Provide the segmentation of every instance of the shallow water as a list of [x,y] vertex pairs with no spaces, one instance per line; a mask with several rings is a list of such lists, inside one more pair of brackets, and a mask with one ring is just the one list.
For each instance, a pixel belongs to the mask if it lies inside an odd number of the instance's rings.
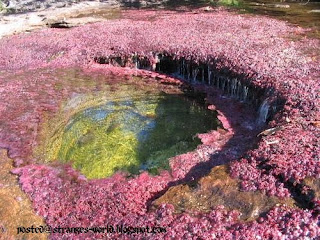
[[[196,135],[216,128],[219,122],[216,117],[216,112],[208,110],[194,99],[186,98],[179,89],[164,91],[153,81],[136,78],[132,81],[121,80],[115,85],[113,80],[100,85],[99,90],[94,93],[86,91],[74,93],[64,103],[62,108],[55,117],[48,119],[49,130],[44,128],[43,138],[46,138],[45,154],[44,159],[52,161],[71,162],[73,166],[88,178],[100,178],[107,177],[120,170],[133,174],[137,174],[144,170],[157,175],[160,169],[169,169],[169,158],[194,150],[200,142]],[[71,82],[95,82],[96,78],[84,77],[79,75],[64,79],[72,89],[77,89]]]
[[160,8],[164,8],[177,11],[188,11],[191,9],[196,9],[200,7],[212,6],[213,7],[223,6],[230,9],[237,9],[239,13],[270,16],[278,19],[283,20],[295,25],[306,28],[310,28],[310,30],[306,36],[320,39],[320,2],[316,1],[300,0],[302,1],[269,0],[216,0],[218,1],[206,0],[201,1],[193,0],[168,0],[165,5],[160,5]]
[[261,0],[246,0],[242,2],[240,7],[240,11],[246,13],[251,13],[261,15],[265,15],[277,18],[283,20],[287,21],[292,24],[297,25],[301,27],[310,28],[310,30],[307,35],[307,36],[316,38],[320,38],[320,2],[313,2],[303,1],[299,2],[295,1],[285,1]]
[[168,169],[168,159],[179,154],[193,150],[201,142],[195,135],[216,128],[217,124],[215,113],[209,111],[192,101],[180,96],[163,94],[157,95],[145,95],[132,99],[129,95],[121,99],[113,99],[101,105],[88,108],[74,115],[64,129],[61,146],[57,157],[64,161],[72,161],[74,167],[78,169],[89,178],[96,178],[110,176],[117,170],[126,170],[132,173],[137,173],[141,170],[147,170],[153,173],[157,173],[158,168]]

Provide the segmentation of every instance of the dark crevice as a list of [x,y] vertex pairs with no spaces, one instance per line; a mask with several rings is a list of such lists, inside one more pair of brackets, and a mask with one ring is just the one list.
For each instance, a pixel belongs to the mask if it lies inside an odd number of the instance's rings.
[[262,159],[257,166],[258,168],[259,169],[263,171],[263,173],[267,175],[271,173],[271,169],[272,170],[277,166],[268,164],[269,161],[266,159]]
[[71,28],[71,27],[67,22],[63,21],[58,21],[60,22],[49,23],[46,25],[50,28]]
[[302,208],[303,209],[313,209],[314,207],[313,199],[315,198],[315,191],[309,188],[305,185],[301,183],[297,183],[297,182],[292,180],[288,180],[286,181],[282,175],[277,175],[279,176],[276,176],[280,182],[284,183],[284,185],[290,192],[292,196],[292,197],[296,202],[298,207]]

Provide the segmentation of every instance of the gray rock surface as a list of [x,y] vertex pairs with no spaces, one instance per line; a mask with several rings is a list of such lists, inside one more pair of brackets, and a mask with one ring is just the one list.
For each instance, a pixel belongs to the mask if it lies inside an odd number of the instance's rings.
[[[37,11],[52,8],[61,8],[70,6],[80,2],[87,1],[87,0],[0,0],[4,8],[4,12],[9,13],[22,13],[26,12]],[[91,2],[101,2],[106,3],[110,5],[120,5],[124,7],[146,7],[152,5],[161,5],[169,0],[89,0]]]
[[60,7],[70,6],[71,4],[79,2],[79,0],[29,0],[2,0],[5,5],[5,7],[10,14],[10,12],[17,13],[31,11],[41,10],[53,7],[59,8]]
[[116,1],[101,2],[93,1],[82,1],[84,2],[77,3],[70,6],[60,7],[52,7],[44,10],[28,11],[17,14],[5,14],[0,17],[0,38],[10,35],[23,32],[27,32],[46,27],[72,27],[95,22],[102,21],[108,19],[113,19],[119,17],[120,11],[120,4]]

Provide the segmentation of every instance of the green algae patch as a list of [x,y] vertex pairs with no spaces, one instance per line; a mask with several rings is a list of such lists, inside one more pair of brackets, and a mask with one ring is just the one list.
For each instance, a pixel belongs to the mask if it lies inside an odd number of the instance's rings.
[[81,172],[89,178],[100,178],[112,175],[117,170],[122,170],[133,171],[134,166],[139,166],[139,161],[137,154],[137,150],[139,143],[139,133],[147,128],[151,121],[147,116],[156,108],[156,101],[149,104],[147,109],[139,109],[139,106],[134,105],[130,106],[132,100],[119,100],[117,101],[109,101],[104,104],[96,107],[91,107],[80,112],[75,115],[64,128],[62,136],[59,150],[57,154],[57,158],[63,160],[72,162],[74,167],[81,170]]
[[158,173],[158,169],[169,169],[169,158],[195,149],[200,142],[195,136],[198,132],[205,132],[217,126],[213,113],[208,111],[182,96],[161,94],[152,96],[146,95],[133,98],[129,96],[123,99],[114,99],[97,106],[87,108],[73,115],[59,134],[59,138],[51,144],[59,147],[54,148],[53,154],[55,158],[65,162],[72,162],[74,168],[78,169],[89,178],[101,178],[109,176],[118,170],[126,171],[135,174],[142,170],[146,170],[154,174]]
[[[39,161],[71,163],[73,167],[90,179],[109,177],[117,171],[124,171],[130,174],[137,174],[142,171],[147,171],[153,174],[158,174],[160,169],[169,169],[169,159],[174,156],[194,150],[202,142],[195,136],[199,133],[203,133],[216,128],[218,124],[216,112],[208,110],[193,99],[187,98],[182,94],[181,90],[175,89],[171,86],[162,86],[154,81],[134,78],[130,80],[119,80],[119,84],[114,84],[114,80],[105,82],[99,86],[88,84],[88,90],[74,92],[69,99],[64,101],[59,111],[54,116],[44,116],[45,120],[42,129],[41,144],[34,153],[35,157]],[[66,86],[66,82],[56,82],[57,87]],[[76,88],[73,83],[68,83],[71,89]],[[77,81],[76,77],[71,81]]]
[[64,103],[56,118],[48,119],[46,128],[49,136],[45,141],[44,158],[48,161],[70,162],[74,168],[78,169],[83,174],[90,179],[107,177],[120,170],[133,174],[137,174],[142,171],[148,171],[154,174],[158,174],[160,169],[169,169],[169,158],[195,149],[200,142],[196,135],[217,128],[216,113],[208,110],[194,101],[176,93],[172,94],[153,89],[158,86],[141,87],[141,89],[129,82],[115,88],[107,85],[101,91],[94,93],[78,93]]

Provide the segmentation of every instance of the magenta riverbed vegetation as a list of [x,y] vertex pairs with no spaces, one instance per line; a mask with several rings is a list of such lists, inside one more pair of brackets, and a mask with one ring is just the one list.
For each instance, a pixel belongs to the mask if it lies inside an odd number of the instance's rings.
[[[12,172],[18,175],[22,189],[32,200],[35,211],[44,218],[47,224],[53,226],[104,226],[108,224],[132,226],[165,226],[168,232],[154,235],[150,234],[51,234],[50,239],[225,239],[316,239],[320,234],[320,201],[316,192],[302,182],[307,178],[320,179],[319,85],[320,74],[319,41],[302,37],[306,30],[266,17],[244,16],[219,10],[207,13],[200,10],[188,13],[180,13],[165,11],[124,11],[122,19],[97,23],[69,29],[49,29],[7,37],[0,40],[0,120],[1,124],[0,147],[9,149],[9,156],[15,160],[16,167]],[[60,100],[72,95],[71,87],[55,88],[60,76],[55,69],[81,68],[83,72],[93,76],[101,74],[129,77],[134,74],[177,84],[181,83],[176,79],[145,70],[136,70],[134,59],[139,58],[152,65],[157,54],[164,54],[177,61],[188,65],[188,70],[180,70],[181,74],[188,77],[197,90],[206,92],[209,107],[218,109],[220,120],[227,132],[223,133],[215,131],[200,135],[203,144],[195,151],[172,158],[170,162],[171,171],[163,171],[154,177],[145,172],[128,179],[123,172],[104,179],[88,180],[68,165],[36,163],[32,157],[33,148],[37,145],[37,136],[44,112],[53,113],[58,111]],[[272,196],[297,198],[301,207],[276,206],[255,221],[239,222],[239,212],[218,207],[207,213],[187,213],[175,214],[172,204],[163,205],[154,211],[148,209],[151,200],[172,183],[186,178],[191,169],[198,164],[207,161],[213,166],[227,163],[232,177],[240,179],[242,191],[261,191]],[[258,110],[263,104],[269,107],[265,117],[269,121],[265,129],[273,128],[274,134],[263,134],[253,138],[248,137],[259,133],[255,118],[257,114],[250,113],[246,105],[228,97],[221,97],[221,93],[209,85],[212,74],[212,85],[220,86],[223,79],[236,77],[239,81],[238,86],[247,86],[251,93],[250,108]],[[234,137],[238,138],[238,143],[216,159],[210,161],[210,153],[223,149],[224,144]],[[86,91],[86,86],[79,84],[77,92]],[[255,142],[250,150],[244,151],[249,142]],[[202,76],[206,80],[197,82],[197,73]],[[115,65],[126,65],[126,67],[110,66],[109,61]],[[299,41],[294,41],[293,36],[300,36]],[[239,93],[236,97],[243,100],[244,96]],[[204,75],[205,65],[210,73]]]

